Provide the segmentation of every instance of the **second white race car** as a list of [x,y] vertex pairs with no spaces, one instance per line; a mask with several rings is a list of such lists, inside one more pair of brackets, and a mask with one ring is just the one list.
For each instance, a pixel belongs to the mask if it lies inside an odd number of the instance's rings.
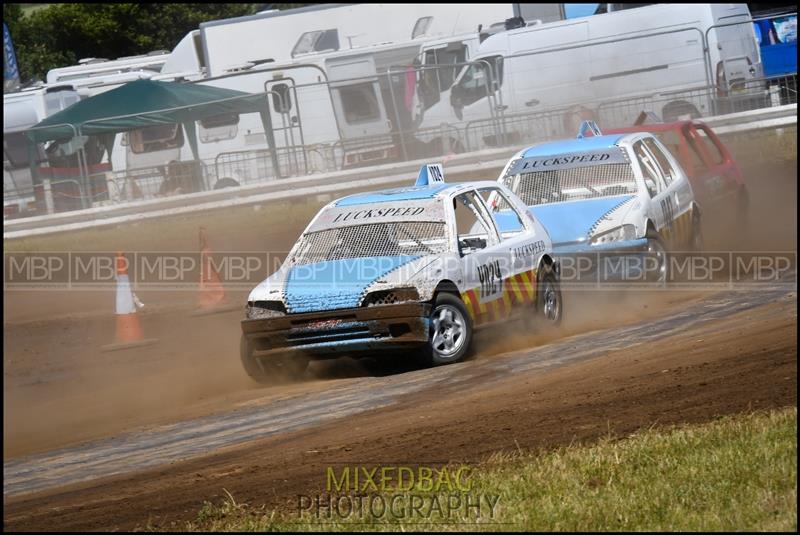
[[650,262],[640,263],[644,272],[634,274],[662,284],[671,278],[667,251],[693,252],[702,249],[701,212],[686,174],[676,159],[652,134],[645,132],[626,134],[603,135],[594,123],[584,122],[576,139],[549,142],[523,149],[510,159],[498,180],[515,192],[552,236],[555,253],[561,258],[571,254],[600,253],[605,257],[642,252]]

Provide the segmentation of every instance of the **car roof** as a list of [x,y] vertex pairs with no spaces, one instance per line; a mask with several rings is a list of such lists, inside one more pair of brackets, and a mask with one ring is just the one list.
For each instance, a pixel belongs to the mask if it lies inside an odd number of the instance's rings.
[[520,155],[525,158],[532,157],[546,156],[597,150],[612,148],[618,146],[621,140],[627,136],[623,134],[615,134],[611,135],[593,136],[544,143],[530,147]]
[[433,199],[450,193],[477,187],[498,187],[498,183],[494,181],[476,181],[465,183],[437,183],[430,185],[387,189],[356,194],[344,197],[334,202],[334,206],[349,206],[364,205],[383,202],[392,202],[414,200]]

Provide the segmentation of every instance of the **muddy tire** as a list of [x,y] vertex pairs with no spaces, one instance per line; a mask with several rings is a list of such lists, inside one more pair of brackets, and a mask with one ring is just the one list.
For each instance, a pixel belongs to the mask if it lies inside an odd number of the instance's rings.
[[540,278],[537,293],[537,323],[542,330],[547,330],[554,329],[560,326],[563,319],[563,300],[558,279],[551,266],[545,265],[541,268],[544,270]]
[[440,292],[436,297],[431,314],[431,324],[429,342],[420,352],[419,356],[423,364],[429,366],[435,366],[453,363],[464,359],[470,350],[472,338],[472,323],[469,313],[460,298],[450,293]]
[[649,229],[646,234],[647,242],[647,258],[645,260],[649,262],[649,258],[656,258],[658,264],[652,273],[648,269],[648,282],[664,285],[668,283],[671,279],[667,254],[667,250],[661,237],[655,230]]
[[260,384],[276,384],[300,379],[304,373],[308,365],[309,360],[301,356],[288,356],[282,359],[271,359],[268,361],[262,361],[254,357],[252,353],[252,346],[243,334],[240,343],[240,356],[242,364],[249,377]]

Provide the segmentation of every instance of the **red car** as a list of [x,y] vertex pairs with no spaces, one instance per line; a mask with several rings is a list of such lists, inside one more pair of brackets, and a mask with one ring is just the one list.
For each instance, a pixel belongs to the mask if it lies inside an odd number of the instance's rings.
[[644,124],[606,131],[605,133],[625,133],[641,131],[649,132],[657,136],[679,161],[687,175],[700,206],[706,209],[713,208],[736,217],[737,221],[742,222],[746,216],[748,204],[748,196],[741,170],[726,147],[709,126],[698,120],[688,120],[679,122]]

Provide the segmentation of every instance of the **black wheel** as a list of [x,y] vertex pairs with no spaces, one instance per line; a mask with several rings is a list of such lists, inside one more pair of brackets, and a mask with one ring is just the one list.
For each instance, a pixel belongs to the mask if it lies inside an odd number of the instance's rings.
[[661,237],[655,230],[649,229],[646,234],[647,242],[647,252],[644,259],[647,272],[647,281],[665,285],[670,280],[669,265],[667,254],[667,250]]
[[545,264],[542,268],[543,272],[540,276],[537,297],[537,322],[546,329],[556,328],[561,324],[563,317],[563,301],[559,282],[557,277],[551,266]]
[[255,381],[261,384],[275,384],[287,381],[299,379],[305,371],[309,362],[307,358],[300,356],[289,356],[282,358],[271,358],[267,361],[261,360],[254,357],[252,353],[252,346],[244,335],[242,335],[240,345],[240,357],[244,368],[247,374]]
[[437,294],[431,314],[431,325],[428,345],[421,352],[421,357],[424,364],[431,366],[436,366],[460,361],[465,357],[470,349],[472,336],[472,323],[468,312],[461,299],[450,293],[441,292]]

